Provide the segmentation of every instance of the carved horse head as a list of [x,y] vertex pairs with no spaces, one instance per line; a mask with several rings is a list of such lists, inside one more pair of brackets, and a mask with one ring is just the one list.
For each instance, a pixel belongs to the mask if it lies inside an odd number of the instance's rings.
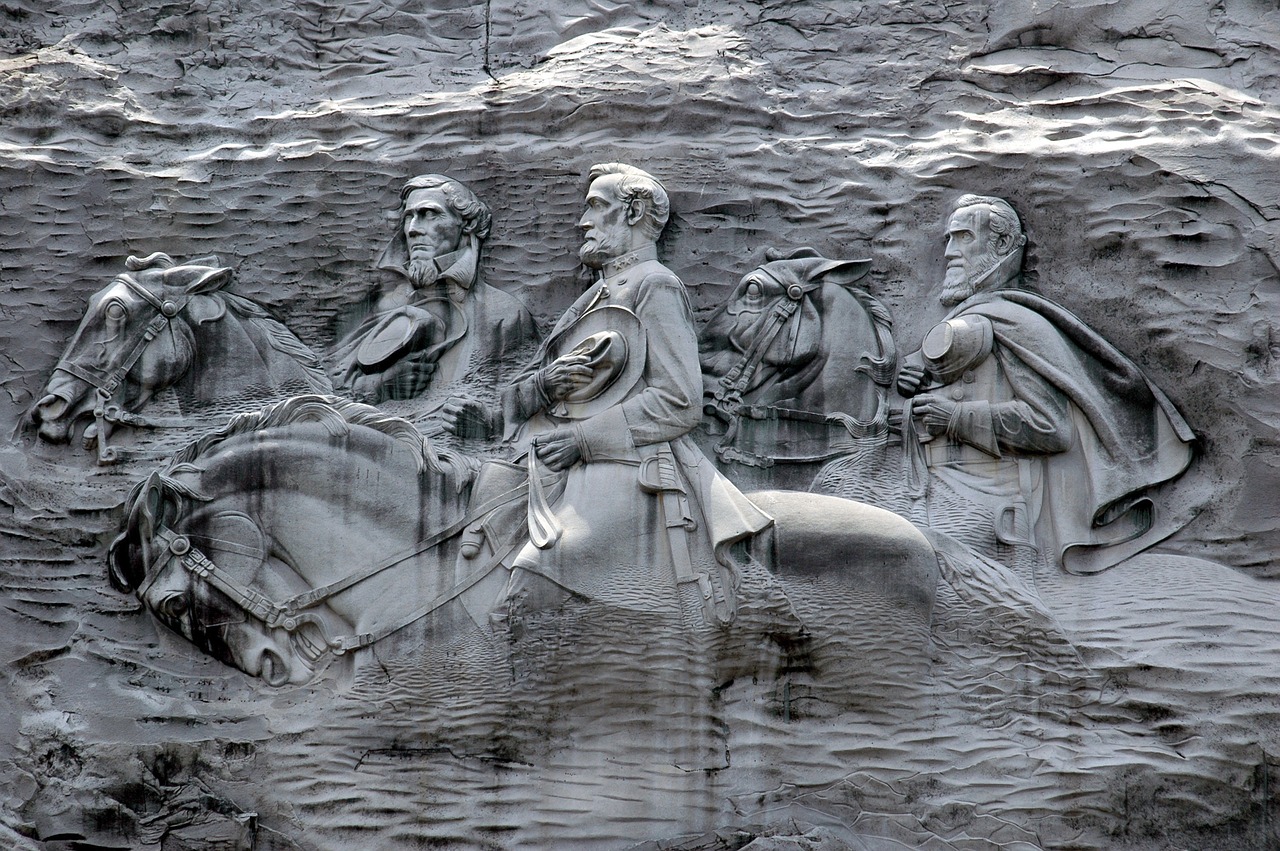
[[[234,590],[256,584],[268,560],[267,539],[252,518],[240,512],[219,510],[201,511],[201,504],[212,500],[190,490],[176,479],[158,472],[137,486],[128,500],[128,516],[123,533],[112,543],[108,553],[109,575],[115,588],[133,592],[159,622],[211,656],[274,686],[305,683],[314,677],[323,654],[314,641],[314,629],[334,628],[333,614],[319,609],[308,614],[307,623],[291,632],[256,617]],[[216,569],[224,582],[209,579],[208,568]]]
[[868,260],[829,260],[808,247],[785,252],[767,251],[766,262],[744,276],[723,308],[711,317],[701,337],[700,350],[709,412],[731,423],[744,412],[801,415],[820,423],[829,415],[841,415],[850,423],[870,425],[882,412],[885,389],[893,374],[896,358],[889,314],[881,304],[857,284],[871,267]]
[[428,613],[422,606],[451,585],[462,533],[471,522],[466,513],[474,464],[460,456],[436,452],[411,424],[361,404],[322,396],[298,396],[232,419],[225,427],[200,437],[134,489],[126,503],[127,520],[108,552],[109,575],[117,589],[135,594],[159,622],[211,656],[273,686],[307,682],[332,661],[390,634]]
[[66,442],[76,420],[94,413],[99,422],[86,437],[105,441],[108,422],[121,421],[120,414],[140,411],[158,392],[183,382],[196,403],[211,401],[210,396],[231,387],[280,387],[293,380],[297,392],[329,389],[316,357],[301,342],[254,303],[224,291],[233,273],[212,256],[177,265],[168,255],[157,253],[144,258],[128,257],[127,270],[90,298],[88,309],[30,415],[39,428],[40,437],[51,442]]

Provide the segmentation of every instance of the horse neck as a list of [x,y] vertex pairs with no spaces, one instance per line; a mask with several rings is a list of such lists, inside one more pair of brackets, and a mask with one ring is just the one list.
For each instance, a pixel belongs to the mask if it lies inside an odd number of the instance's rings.
[[820,354],[803,372],[795,384],[800,408],[844,413],[863,420],[870,419],[876,412],[884,393],[872,375],[871,363],[884,356],[874,321],[867,309],[853,294],[841,287],[829,284],[823,287],[822,295]]
[[[212,510],[249,515],[265,537],[275,566],[267,569],[283,572],[286,560],[306,590],[335,583],[366,567],[411,554],[428,538],[464,517],[470,496],[469,488],[459,489],[452,476],[431,471],[420,473],[408,453],[391,451],[394,439],[357,427],[340,443],[315,423],[274,430],[270,440],[234,440],[207,462],[194,486],[216,497]],[[329,608],[357,627],[372,612],[386,611],[388,616],[411,610],[439,591],[441,584],[451,584],[456,545],[432,547],[331,598]],[[288,470],[289,487],[280,486],[278,471]]]
[[[259,401],[284,395],[319,391],[327,392],[329,388],[318,384],[314,376],[293,358],[277,349],[273,342],[273,333],[266,320],[241,314],[233,300],[228,300],[226,311],[219,319],[192,325],[195,341],[195,363],[175,388],[185,405],[200,407],[212,404]],[[306,349],[299,341],[295,343],[301,351]]]

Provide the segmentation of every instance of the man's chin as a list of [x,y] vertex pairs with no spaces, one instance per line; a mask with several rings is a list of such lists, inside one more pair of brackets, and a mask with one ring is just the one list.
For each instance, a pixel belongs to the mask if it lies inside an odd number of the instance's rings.
[[943,287],[939,300],[943,306],[951,307],[964,301],[974,294],[976,287],[972,278],[964,273],[954,275],[949,273],[944,280]]
[[416,290],[432,285],[438,280],[439,272],[432,260],[423,261],[412,258],[406,270],[411,283]]
[[593,269],[602,269],[610,258],[607,253],[593,248],[590,249],[585,246],[579,250],[579,256],[582,263],[587,267]]

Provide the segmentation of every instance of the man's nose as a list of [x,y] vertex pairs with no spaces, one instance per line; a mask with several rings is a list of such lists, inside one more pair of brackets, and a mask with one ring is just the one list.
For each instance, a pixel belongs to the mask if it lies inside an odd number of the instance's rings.
[[953,238],[948,238],[944,253],[944,257],[949,259],[961,257],[961,253],[958,248],[957,241]]
[[406,233],[413,235],[420,235],[424,232],[422,226],[422,219],[415,214],[411,214],[406,221]]

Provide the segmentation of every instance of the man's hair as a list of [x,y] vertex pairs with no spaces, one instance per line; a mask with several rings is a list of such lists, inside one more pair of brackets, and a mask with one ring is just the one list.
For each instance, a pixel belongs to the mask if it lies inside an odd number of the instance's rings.
[[973,206],[983,206],[988,208],[987,224],[991,231],[991,238],[992,243],[1009,234],[1016,238],[1024,234],[1018,214],[1008,202],[998,197],[967,194],[957,199],[953,212]]
[[439,174],[428,174],[414,177],[405,183],[400,193],[400,216],[403,221],[406,199],[411,192],[423,189],[441,189],[447,200],[450,209],[463,220],[463,234],[474,234],[478,240],[483,241],[489,236],[492,220],[491,209],[467,187],[455,179]]
[[640,199],[645,202],[646,215],[638,223],[649,238],[656,242],[667,222],[670,212],[670,202],[666,191],[653,175],[633,166],[620,163],[604,163],[591,166],[588,183],[594,183],[598,178],[618,174],[621,178],[617,185],[617,197],[625,205],[629,205],[633,200]]

